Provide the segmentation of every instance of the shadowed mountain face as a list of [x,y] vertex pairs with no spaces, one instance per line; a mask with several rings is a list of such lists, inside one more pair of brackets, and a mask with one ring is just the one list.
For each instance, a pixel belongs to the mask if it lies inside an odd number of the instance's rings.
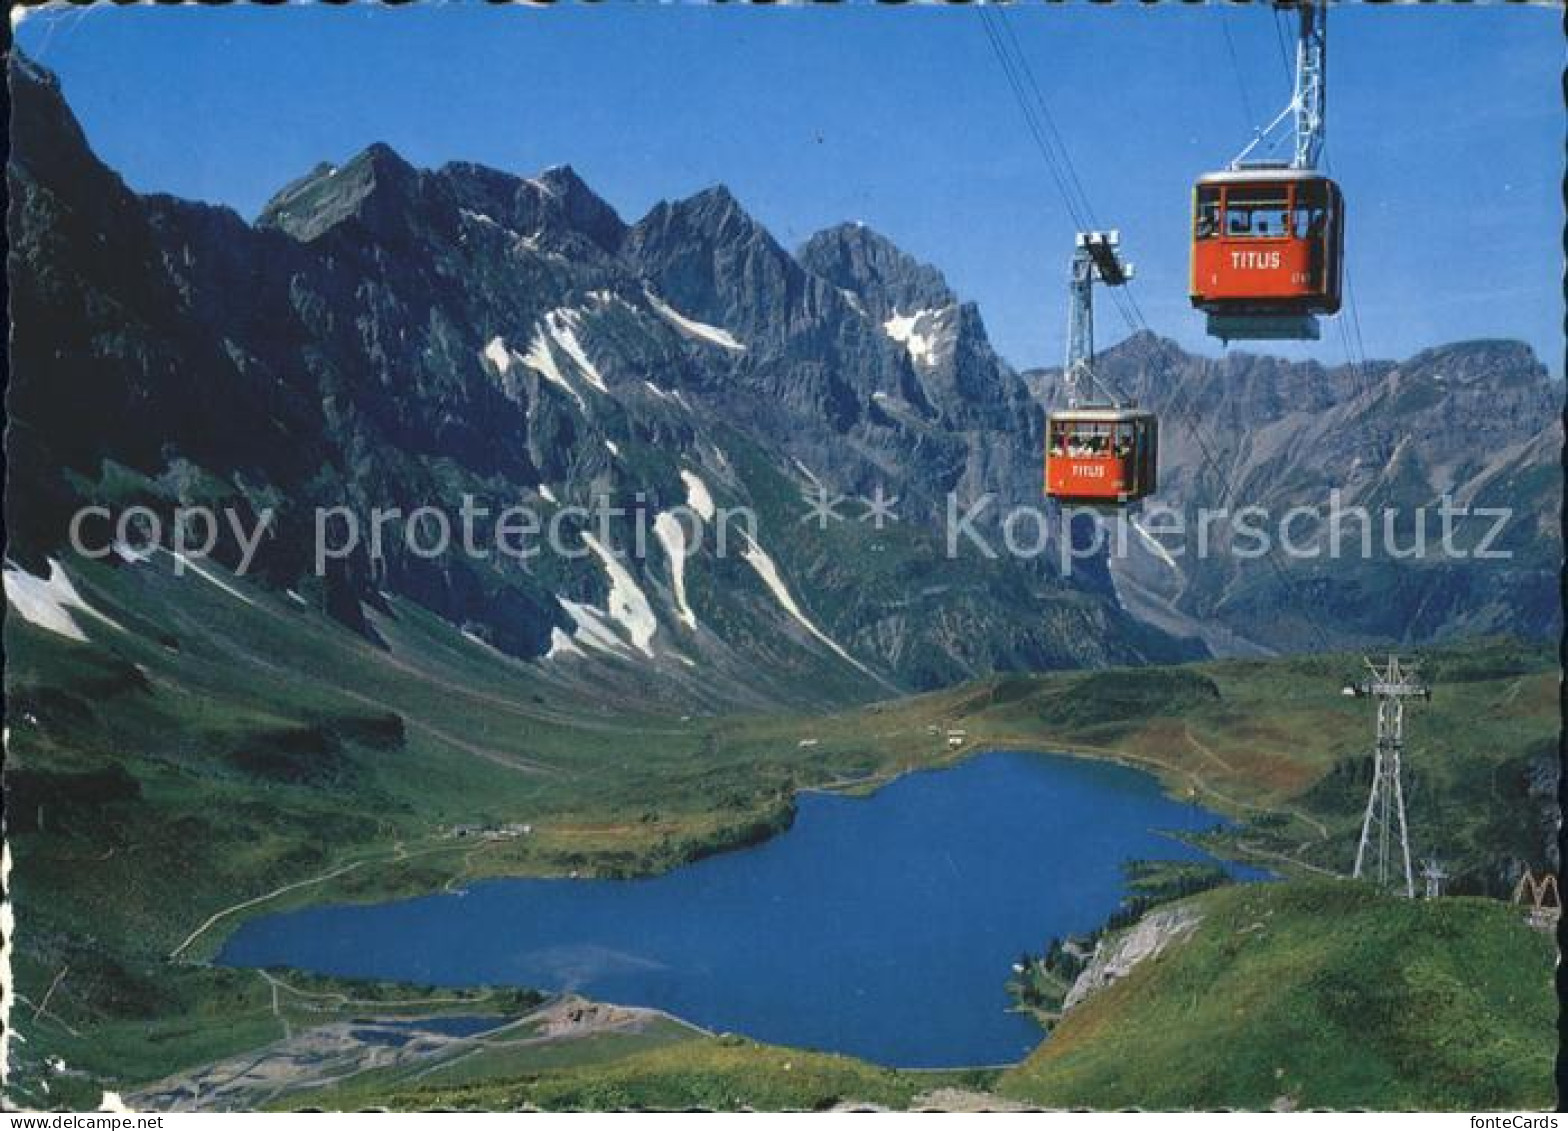
[[[132,192],[93,156],[52,76],[22,60],[11,72],[16,132],[10,175],[14,341],[8,506],[12,558],[41,577],[80,504],[233,507],[245,522],[273,515],[249,578],[300,597],[361,633],[388,593],[409,598],[491,646],[593,689],[609,685],[721,707],[838,701],[944,684],[987,671],[1173,660],[1202,653],[1384,640],[1426,640],[1475,631],[1551,631],[1556,618],[1557,391],[1521,345],[1473,342],[1354,372],[1238,354],[1215,363],[1146,335],[1106,352],[1103,371],[1164,416],[1161,500],[1180,506],[1324,504],[1332,487],[1359,506],[1432,506],[1443,493],[1517,512],[1504,534],[1511,561],[1241,559],[1227,552],[1168,558],[1136,535],[1124,555],[1086,554],[1064,568],[1056,515],[1040,502],[1041,413],[1029,385],[992,351],[980,314],[940,276],[861,224],[830,228],[789,253],[722,187],[658,206],[629,226],[568,167],[526,179],[463,162],[421,171],[382,144],[283,186],[251,225],[227,209]],[[457,529],[465,497],[476,511],[474,544],[491,549],[504,508],[528,506],[540,525],[533,556],[418,553],[402,519],[432,505]],[[949,555],[950,514],[994,497],[971,526],[998,556],[959,536]],[[1029,556],[1003,550],[1001,519],[1015,505],[1037,511],[1014,530]],[[346,547],[316,570],[320,510],[333,507],[328,542]],[[376,509],[398,511],[375,554],[369,538]],[[880,528],[862,500],[880,493],[897,504]],[[724,510],[756,516],[748,538],[729,529]],[[215,557],[236,564],[239,545],[225,533]],[[812,500],[834,503],[830,516],[806,522]],[[616,507],[608,519],[575,507]]]
[[[1040,417],[1021,378],[993,353],[977,311],[954,296],[939,275],[861,227],[825,231],[791,255],[723,187],[658,207],[628,226],[567,167],[527,179],[464,163],[421,171],[381,144],[340,165],[322,164],[278,191],[252,225],[226,209],[133,192],[94,158],[52,75],[19,60],[11,73],[17,131],[11,170],[15,343],[8,508],[14,560],[39,577],[64,545],[69,517],[80,504],[234,507],[247,521],[273,514],[248,579],[299,596],[361,633],[389,593],[409,598],[510,656],[558,669],[562,679],[730,706],[841,700],[941,684],[984,671],[1172,660],[1200,649],[1140,623],[1121,609],[1103,555],[1062,568],[1054,539],[1035,557],[989,559],[968,542],[946,554],[947,500],[999,499],[974,527],[995,540],[1001,505],[1039,505]],[[495,547],[496,515],[512,504],[532,508],[543,526],[533,558],[416,553],[393,519],[378,556],[368,546],[373,511],[437,506],[456,529],[465,496],[478,508],[475,543]],[[351,514],[361,541],[315,571],[318,508],[333,508],[332,543],[342,545]],[[728,530],[726,553],[717,552],[724,509],[754,512],[752,539]],[[896,519],[877,527],[858,500],[879,490],[896,501]],[[817,492],[848,497],[831,519],[801,522]],[[572,511],[603,499],[621,511],[603,522]],[[225,533],[214,556],[230,567],[240,561],[237,541]],[[550,552],[544,535],[553,524],[569,554]]]
[[[1406,361],[1324,367],[1235,352],[1217,360],[1195,357],[1152,335],[1139,334],[1103,353],[1097,367],[1111,382],[1162,416],[1160,503],[1183,513],[1186,536],[1164,538],[1169,560],[1136,534],[1113,570],[1126,607],[1174,632],[1200,631],[1217,651],[1429,641],[1494,632],[1550,637],[1560,631],[1562,388],[1525,346],[1512,341],[1476,341],[1430,349]],[[1262,507],[1276,548],[1266,556],[1241,556],[1228,518],[1213,522],[1210,553],[1200,558],[1196,529],[1201,509],[1235,515],[1245,507]],[[1043,369],[1027,376],[1038,397],[1050,400],[1060,371]],[[1443,500],[1451,510],[1452,553],[1443,548]],[[1309,507],[1318,517],[1303,515],[1282,532],[1279,524],[1294,507]],[[1167,518],[1149,507],[1143,521],[1151,526]]]

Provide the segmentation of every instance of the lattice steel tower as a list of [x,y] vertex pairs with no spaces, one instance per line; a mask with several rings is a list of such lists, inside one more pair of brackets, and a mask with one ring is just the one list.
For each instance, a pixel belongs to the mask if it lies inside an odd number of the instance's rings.
[[1367,659],[1368,678],[1346,689],[1348,694],[1378,699],[1377,729],[1374,774],[1352,875],[1361,879],[1369,866],[1368,851],[1370,846],[1375,856],[1370,862],[1371,874],[1380,886],[1389,886],[1392,843],[1397,828],[1406,896],[1414,899],[1415,889],[1401,778],[1401,762],[1404,749],[1404,718],[1406,701],[1413,698],[1430,699],[1430,690],[1417,678],[1418,665],[1391,654],[1383,668]]
[[[1118,230],[1078,232],[1071,267],[1067,353],[1063,376],[1067,407],[1076,408],[1086,403],[1098,406],[1122,407],[1113,389],[1102,387],[1094,372],[1095,345],[1094,341],[1093,286],[1096,281],[1108,286],[1123,286],[1134,277],[1134,267],[1120,258]],[[1086,390],[1089,401],[1081,401],[1081,390]]]

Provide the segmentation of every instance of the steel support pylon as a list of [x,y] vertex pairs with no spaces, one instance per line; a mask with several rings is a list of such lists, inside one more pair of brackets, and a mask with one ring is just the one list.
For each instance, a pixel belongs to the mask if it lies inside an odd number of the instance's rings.
[[1096,393],[1097,382],[1093,367],[1095,352],[1093,304],[1093,286],[1096,281],[1112,286],[1122,286],[1133,277],[1133,267],[1121,260],[1119,253],[1119,232],[1078,232],[1071,268],[1069,287],[1070,297],[1066,355],[1063,378],[1066,407],[1077,408],[1085,390],[1092,403],[1119,406],[1119,401],[1111,391],[1102,388]]
[[[1404,747],[1405,702],[1412,698],[1430,698],[1429,689],[1417,679],[1416,667],[1391,654],[1384,668],[1366,660],[1369,677],[1349,690],[1359,696],[1375,697],[1378,701],[1377,732],[1373,780],[1365,812],[1353,873],[1354,878],[1372,878],[1381,886],[1390,886],[1391,871],[1402,864],[1405,896],[1415,896],[1414,876],[1402,784],[1401,766]],[[1394,858],[1394,836],[1398,835],[1398,858]]]
[[1324,139],[1326,92],[1326,60],[1327,48],[1326,29],[1327,5],[1319,0],[1298,0],[1300,27],[1298,38],[1295,83],[1293,98],[1295,145],[1292,164],[1295,169],[1310,170],[1317,167]]

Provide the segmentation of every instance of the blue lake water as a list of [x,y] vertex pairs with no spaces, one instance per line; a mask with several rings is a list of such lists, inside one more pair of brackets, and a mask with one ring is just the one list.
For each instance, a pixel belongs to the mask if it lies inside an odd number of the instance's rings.
[[[905,775],[867,799],[806,793],[792,829],[761,846],[705,859],[660,877],[635,880],[526,879],[480,882],[465,892],[372,905],[318,907],[250,920],[227,942],[218,961],[239,966],[284,965],[317,972],[447,985],[512,984],[664,1009],[706,1027],[774,1043],[841,1052],[900,1067],[991,1065],[1017,1061],[1041,1041],[1040,1029],[1027,1017],[1009,1012],[1005,983],[1021,950],[1040,951],[1049,937],[1092,930],[1117,908],[1125,889],[1120,864],[1131,858],[1208,859],[1167,833],[1204,831],[1224,822],[1214,813],[1164,797],[1154,778],[1124,767],[1058,756],[1002,752],[981,755],[956,768]],[[1262,873],[1234,868],[1243,879]]]

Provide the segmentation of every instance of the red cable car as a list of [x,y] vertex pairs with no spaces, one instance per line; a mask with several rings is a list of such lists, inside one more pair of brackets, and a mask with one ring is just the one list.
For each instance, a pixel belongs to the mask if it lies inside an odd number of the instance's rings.
[[1290,168],[1243,168],[1201,176],[1194,191],[1190,296],[1193,306],[1210,314],[1210,331],[1223,338],[1317,338],[1315,315],[1332,315],[1340,309],[1345,205],[1340,190],[1331,179],[1313,171]]
[[1066,503],[1120,505],[1140,500],[1156,491],[1157,423],[1153,413],[1143,410],[1107,406],[1068,409],[1050,413],[1047,420],[1046,495]]

